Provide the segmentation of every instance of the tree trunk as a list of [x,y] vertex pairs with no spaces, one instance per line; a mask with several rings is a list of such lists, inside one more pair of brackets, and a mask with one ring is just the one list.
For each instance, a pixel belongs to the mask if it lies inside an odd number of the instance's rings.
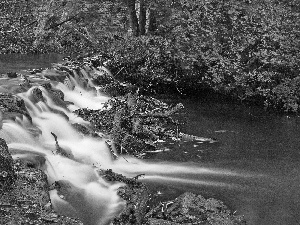
[[146,32],[146,11],[145,2],[144,0],[140,0],[139,18],[139,33],[140,35],[144,35]]
[[139,26],[138,19],[136,13],[135,5],[136,1],[134,0],[127,0],[128,11],[129,15],[129,22],[131,31],[133,35],[134,36],[138,36],[139,34]]
[[152,34],[154,34],[157,28],[156,13],[154,9],[149,8],[148,11],[148,20],[147,33]]

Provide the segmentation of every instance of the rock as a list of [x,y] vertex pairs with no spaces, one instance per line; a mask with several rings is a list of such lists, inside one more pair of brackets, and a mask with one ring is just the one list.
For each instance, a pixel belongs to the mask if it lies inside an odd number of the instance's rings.
[[23,114],[31,120],[31,118],[26,109],[24,101],[20,98],[16,96],[9,93],[0,93],[0,109],[4,114],[3,118],[8,118],[13,119],[17,116],[18,116],[22,118]]
[[147,204],[149,199],[149,193],[148,189],[145,184],[142,183],[137,180],[138,176],[134,178],[128,178],[120,174],[115,173],[111,170],[98,170],[99,175],[109,182],[121,182],[126,184],[126,186],[123,186],[118,189],[118,195],[126,201],[126,206],[122,213],[112,221],[114,225],[140,224],[144,224],[145,220],[144,216],[147,208]]
[[46,69],[41,72],[42,76],[49,79],[54,81],[63,82],[66,76],[68,76],[68,73],[64,71],[60,71],[56,69]]
[[19,84],[20,88],[19,92],[20,90],[20,92],[23,91],[23,92],[28,90],[28,89],[32,87],[32,83],[31,82],[27,77],[25,74],[21,74],[22,83]]
[[108,95],[113,97],[120,96],[124,95],[130,92],[131,90],[130,88],[117,82],[113,82],[115,83],[110,83],[102,87],[101,86],[100,92],[103,92]]
[[44,102],[44,98],[42,92],[39,88],[37,88],[37,87],[33,89],[32,92],[32,99],[31,99],[33,103],[36,103],[40,101]]
[[96,71],[92,71],[90,75],[91,75],[92,79],[92,80],[94,84],[99,86],[114,83],[112,82],[117,82],[113,79],[114,78],[110,76],[106,73],[102,71],[94,70]]
[[15,174],[13,164],[13,160],[8,150],[7,144],[6,144],[5,140],[0,138],[0,189],[1,191],[0,192],[6,190],[11,187],[15,180]]
[[74,90],[75,86],[75,85],[68,76],[64,79],[64,80],[63,84],[67,87],[68,87],[69,90]]
[[113,224],[117,225],[122,224],[144,224],[145,220],[144,216],[147,208],[147,204],[149,199],[149,195],[148,190],[144,184],[141,184],[141,185],[137,187],[131,186],[126,186],[119,188],[118,194],[125,200],[126,200],[126,207],[125,209],[120,216],[114,219]]
[[[48,93],[49,96],[55,104],[67,110],[68,112],[67,105],[71,103],[69,102],[64,101],[64,93],[60,90],[53,88],[50,83],[46,83],[40,86],[44,87]],[[55,113],[61,114],[64,117],[68,120],[69,119],[67,115],[63,112],[55,109],[50,106],[52,111]]]
[[0,108],[0,131],[2,129],[3,123],[4,114]]
[[85,136],[97,137],[101,137],[99,135],[90,128],[78,123],[74,123],[73,125],[72,123],[72,127],[76,130],[81,134]]
[[19,75],[15,72],[8,72],[7,75],[8,78],[15,78]]
[[[50,87],[47,83],[42,85],[47,91],[52,101],[57,105],[65,109],[67,109],[66,105],[68,104],[64,102],[62,98],[64,97],[63,93],[59,90],[55,90],[51,88],[51,84]],[[47,101],[46,97],[43,96],[43,93],[41,89],[37,87],[34,87],[32,91],[30,96],[29,99],[35,104],[41,101],[42,102],[47,103]],[[67,120],[69,120],[68,116],[62,111],[54,108],[49,105],[50,108],[53,113],[59,114],[65,118]]]
[[64,148],[60,147],[58,143],[57,137],[52,131],[51,134],[54,138],[56,143],[56,150],[55,154],[62,155],[60,156],[66,157],[70,159],[75,160],[75,158],[71,150],[72,149]]
[[148,212],[146,216],[150,224],[154,225],[159,224],[168,224],[172,225],[181,224],[195,224],[228,225],[242,225],[247,224],[242,216],[237,216],[232,214],[230,210],[220,201],[212,198],[206,200],[203,196],[194,194],[189,192],[186,192],[174,200],[160,203],[160,204]]
[[40,170],[26,167],[24,163],[17,161],[14,165],[16,176],[15,182],[9,192],[0,192],[0,224],[28,224],[43,225],[47,224],[64,225],[84,225],[78,219],[70,218],[64,216],[60,216],[55,213],[52,208],[48,191],[49,191],[46,175]]
[[[54,183],[54,187],[57,191],[58,196],[62,199],[68,202],[68,206],[69,210],[64,213],[72,215],[75,213],[85,225],[106,225],[111,224],[110,222],[115,213],[118,215],[122,210],[124,206],[123,202],[118,202],[119,200],[112,199],[110,195],[103,195],[100,197],[96,195],[91,195],[92,189],[100,187],[96,184],[89,183],[83,188],[78,187],[66,180],[59,180]],[[90,202],[85,200],[90,199]],[[112,207],[114,208],[112,211]]]
[[180,225],[179,223],[168,221],[161,219],[155,219],[151,218],[147,221],[147,225]]
[[55,96],[54,102],[56,99],[57,98],[61,100],[64,101],[64,93],[60,90],[52,88],[51,84],[50,83],[46,83],[40,86],[44,87],[52,96]]
[[154,151],[155,149],[155,147],[151,145],[146,143],[144,140],[132,135],[126,134],[122,140],[121,141],[121,145],[125,152],[128,154],[134,155],[143,152],[150,151]]

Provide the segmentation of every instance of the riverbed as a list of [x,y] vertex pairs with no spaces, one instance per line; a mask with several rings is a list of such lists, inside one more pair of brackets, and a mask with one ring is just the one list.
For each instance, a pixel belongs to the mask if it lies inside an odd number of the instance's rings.
[[[173,143],[169,146],[169,151],[154,154],[147,160],[156,163],[168,161],[178,165],[195,166],[221,171],[232,171],[240,176],[231,176],[222,173],[212,174],[203,173],[199,174],[183,174],[177,173],[172,177],[154,177],[150,179],[145,178],[144,181],[150,184],[153,190],[157,191],[157,196],[161,199],[171,199],[184,192],[189,191],[209,197],[214,197],[223,201],[232,208],[237,209],[237,213],[244,215],[250,225],[291,225],[300,224],[300,137],[300,117],[294,116],[280,115],[266,112],[259,108],[200,99],[172,99],[173,102],[182,102],[185,107],[182,118],[185,122],[181,129],[186,133],[207,138],[213,138],[215,142],[204,142],[200,141]],[[45,67],[50,67],[52,63],[62,60],[62,55],[51,54],[40,56],[13,56],[0,56],[0,73]]]

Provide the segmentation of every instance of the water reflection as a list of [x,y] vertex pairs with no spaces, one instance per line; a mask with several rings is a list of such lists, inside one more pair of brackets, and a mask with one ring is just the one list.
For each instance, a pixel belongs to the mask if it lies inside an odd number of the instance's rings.
[[[239,214],[244,214],[250,225],[293,225],[300,224],[300,118],[296,116],[279,115],[265,112],[261,109],[257,108],[205,101],[185,101],[186,112],[185,116],[188,125],[184,132],[195,135],[216,138],[218,142],[211,144],[205,143],[193,146],[182,143],[178,144],[179,147],[169,153],[162,153],[153,157],[157,159],[166,159],[174,161],[184,158],[185,161],[196,161],[207,167],[211,166],[241,173],[263,174],[263,176],[256,176],[250,179],[235,177],[218,177],[216,181],[231,184],[230,188],[221,186],[215,187],[202,185],[198,186],[187,183],[182,185],[176,184],[172,185],[172,191],[165,196],[175,192],[174,196],[187,190],[210,197],[215,197],[222,200],[237,210]],[[160,190],[168,190],[162,182]]]
[[54,53],[51,53],[47,54],[9,54],[1,55],[0,53],[0,74],[10,72],[14,72],[27,69],[42,68],[50,67],[52,62],[53,63],[58,62],[62,60],[64,56],[65,55]]

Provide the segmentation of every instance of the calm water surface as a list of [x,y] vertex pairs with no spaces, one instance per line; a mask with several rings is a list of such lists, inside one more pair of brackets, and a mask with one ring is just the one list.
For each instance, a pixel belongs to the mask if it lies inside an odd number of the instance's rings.
[[21,70],[37,68],[43,68],[50,67],[52,62],[53,63],[61,61],[64,56],[60,54],[52,53],[48,54],[38,54],[40,55],[34,54],[9,54],[1,55],[0,53],[0,74],[10,72],[16,72]]
[[[212,143],[174,144],[174,150],[153,156],[157,160],[164,159],[174,161],[196,162],[205,167],[224,169],[239,173],[242,177],[218,176],[196,176],[182,177],[185,179],[207,181],[209,185],[199,185],[183,183],[173,183],[156,185],[155,188],[162,190],[162,195],[168,200],[167,194],[175,196],[179,193],[187,191],[192,191],[208,197],[215,197],[222,200],[231,207],[237,209],[239,214],[244,214],[250,225],[295,225],[300,224],[300,118],[296,116],[286,116],[267,113],[260,109],[221,103],[212,103],[208,101],[184,100],[186,124],[184,132],[198,136],[215,138],[218,142]],[[220,182],[228,185],[214,185],[214,182]]]

